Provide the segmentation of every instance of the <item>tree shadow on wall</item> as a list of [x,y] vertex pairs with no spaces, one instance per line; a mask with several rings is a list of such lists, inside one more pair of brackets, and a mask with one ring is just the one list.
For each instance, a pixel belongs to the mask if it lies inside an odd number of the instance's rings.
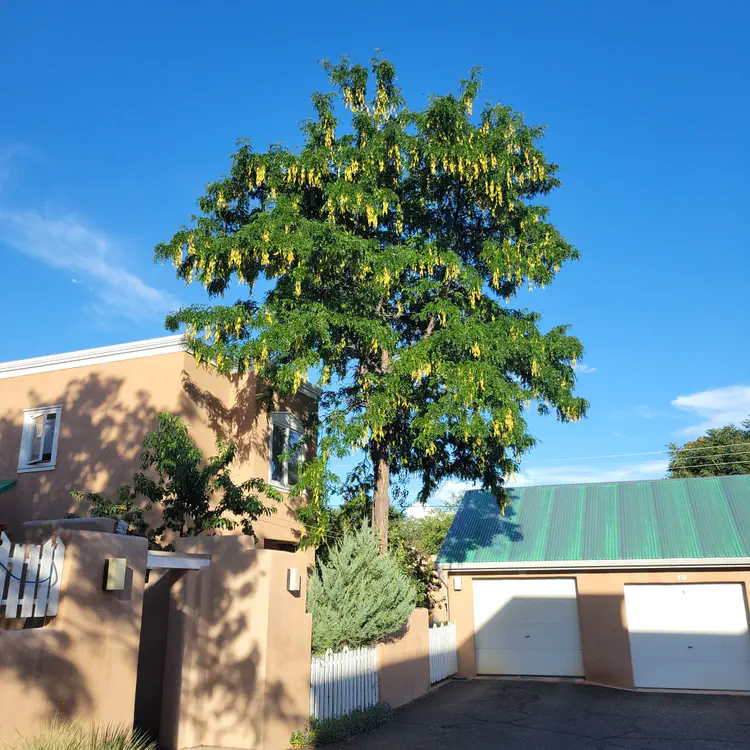
[[[91,373],[70,380],[59,393],[42,395],[32,387],[24,396],[25,406],[63,405],[55,470],[16,474],[23,419],[22,405],[0,411],[0,477],[17,479],[17,486],[0,498],[0,521],[7,523],[11,541],[21,542],[23,521],[62,518],[70,512],[87,517],[88,506],[83,507],[70,496],[71,489],[112,492],[121,484],[132,480],[145,434],[157,425],[157,412],[146,390],[128,390],[124,378]],[[39,622],[0,618],[0,685],[16,684],[24,695],[39,695],[34,705],[39,707],[38,721],[57,715],[64,719],[91,714],[102,686],[89,684],[91,673],[86,664],[109,647],[105,634],[113,627],[119,628],[118,653],[123,662],[136,658],[140,621],[126,615],[132,592],[132,571],[130,589],[116,593],[122,602],[102,608],[102,573],[107,544],[103,547],[95,576],[74,574],[76,553],[72,548],[66,558],[59,614],[43,627],[29,627]],[[96,549],[105,535],[88,532],[86,546]],[[83,642],[89,655],[83,660],[78,650]],[[24,716],[10,716],[6,721],[26,721]]]
[[258,422],[263,410],[256,391],[257,384],[255,378],[248,376],[233,376],[227,379],[234,397],[231,407],[210,391],[200,387],[187,372],[182,372],[181,412],[192,419],[205,418],[216,439],[231,440],[237,445],[237,462],[246,462],[253,456],[258,456],[264,461],[268,461],[269,447],[267,441],[259,436]]
[[128,391],[124,377],[107,377],[94,373],[71,380],[60,394],[42,396],[32,388],[25,396],[25,403],[36,406],[62,405],[56,465],[55,470],[16,475],[16,465],[21,441],[23,414],[21,408],[6,408],[0,415],[0,476],[17,478],[17,487],[3,496],[0,507],[0,520],[8,523],[11,533],[20,533],[20,523],[27,520],[62,518],[68,511],[88,516],[88,507],[82,507],[69,495],[72,488],[89,492],[114,492],[120,484],[130,482],[138,465],[142,442],[146,433],[156,427],[158,410],[147,390]]
[[[289,654],[267,649],[271,629],[269,622],[268,587],[278,585],[267,566],[259,562],[260,556],[280,556],[288,553],[252,549],[248,537],[214,537],[203,546],[201,539],[183,540],[184,550],[212,552],[211,568],[170,574],[159,594],[160,610],[168,609],[168,623],[161,619],[155,609],[144,618],[142,655],[151,650],[147,642],[163,643],[162,663],[140,661],[135,723],[159,738],[164,748],[201,746],[258,747],[270,721],[300,728],[307,720],[307,705],[301,710],[282,681],[267,679],[270,663],[287,659]],[[293,659],[289,664],[296,678],[300,674]],[[304,638],[302,633],[294,633],[294,638]],[[309,641],[304,647],[309,655]]]

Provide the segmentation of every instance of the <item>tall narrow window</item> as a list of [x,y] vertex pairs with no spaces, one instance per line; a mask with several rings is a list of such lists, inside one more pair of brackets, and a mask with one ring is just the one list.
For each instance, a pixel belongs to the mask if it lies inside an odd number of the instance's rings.
[[56,468],[57,448],[59,433],[61,406],[35,408],[24,411],[24,417],[21,446],[17,471],[21,472],[49,470]]
[[270,446],[271,450],[270,473],[270,482],[286,489],[297,483],[299,476],[299,469],[303,459],[304,444],[302,423],[290,413],[286,412],[272,414]]

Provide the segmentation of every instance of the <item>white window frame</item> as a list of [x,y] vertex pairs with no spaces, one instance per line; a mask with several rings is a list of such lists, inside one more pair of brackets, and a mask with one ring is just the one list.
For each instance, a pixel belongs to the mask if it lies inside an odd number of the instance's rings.
[[[62,405],[25,409],[23,415],[22,436],[17,471],[19,473],[27,473],[54,470],[56,466],[61,419]],[[55,414],[55,428],[52,441],[50,461],[42,463],[38,460],[32,460],[31,451],[33,443],[35,426],[35,420],[41,417],[46,423],[46,417],[51,414]],[[42,442],[45,437],[42,433]]]
[[[288,481],[288,460],[283,460],[283,477],[282,482],[273,478],[273,444],[274,430],[279,429],[284,430],[285,434],[284,444],[285,446],[284,454],[289,450],[289,430],[298,433],[302,438],[304,435],[304,427],[301,421],[290,412],[273,412],[270,420],[269,441],[269,484],[276,488],[287,492],[290,488]],[[304,460],[304,451],[300,450],[299,465],[301,466]]]

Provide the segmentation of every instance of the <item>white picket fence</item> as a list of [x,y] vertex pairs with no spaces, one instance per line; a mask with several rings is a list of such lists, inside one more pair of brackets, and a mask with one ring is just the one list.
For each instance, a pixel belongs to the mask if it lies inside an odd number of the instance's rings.
[[52,616],[57,614],[63,570],[65,551],[65,546],[60,538],[47,540],[43,546],[31,544],[12,544],[4,532],[0,532],[0,615],[4,614],[5,618],[22,618]]
[[431,684],[447,678],[457,672],[456,639],[456,623],[448,623],[434,626],[429,629],[429,667]]
[[335,653],[329,649],[323,657],[312,657],[311,671],[310,714],[320,720],[344,715],[355,709],[374,706],[378,701],[377,651],[376,647],[352,649],[345,648],[340,652]]

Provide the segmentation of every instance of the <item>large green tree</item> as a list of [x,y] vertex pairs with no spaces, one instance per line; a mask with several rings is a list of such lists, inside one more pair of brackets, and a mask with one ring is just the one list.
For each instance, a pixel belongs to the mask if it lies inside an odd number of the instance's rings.
[[750,474],[750,417],[739,428],[732,425],[707,430],[706,435],[685,443],[682,447],[674,442],[668,446],[670,457],[668,469],[669,476],[673,478],[701,477],[746,474]]
[[521,287],[544,287],[577,252],[560,234],[537,199],[559,185],[556,166],[547,161],[538,144],[543,133],[507,106],[488,104],[472,114],[481,82],[476,69],[461,83],[458,93],[431,97],[424,107],[409,110],[396,83],[394,65],[379,56],[367,67],[343,59],[337,64],[323,63],[335,91],[312,95],[315,115],[302,125],[304,144],[296,151],[278,144],[258,154],[243,140],[232,158],[229,175],[207,185],[193,223],[156,248],[156,259],[174,262],[179,278],[202,283],[212,297],[222,297],[230,289],[246,289],[235,303],[187,307],[167,318],[171,331],[184,326],[196,357],[228,372],[251,368],[277,392],[292,393],[315,368],[325,389],[319,459],[309,463],[301,481],[313,509],[323,501],[321,487],[326,480],[325,462],[334,454],[362,448],[374,479],[373,524],[386,544],[391,477],[420,476],[423,501],[448,476],[481,482],[500,498],[504,476],[514,470],[522,453],[534,444],[522,414],[533,401],[541,413],[553,412],[564,422],[584,416],[588,403],[573,395],[575,358],[582,356],[582,344],[561,325],[543,333],[536,313],[508,306]]

